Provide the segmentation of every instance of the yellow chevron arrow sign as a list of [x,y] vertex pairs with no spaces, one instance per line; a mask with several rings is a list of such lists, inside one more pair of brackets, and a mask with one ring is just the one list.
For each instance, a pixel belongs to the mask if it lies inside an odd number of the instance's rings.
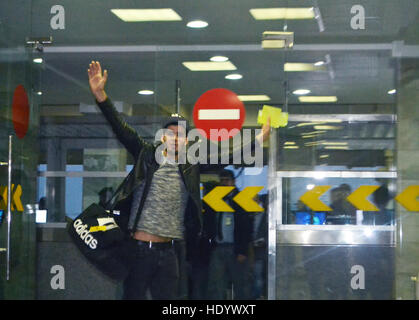
[[[205,202],[216,212],[234,212],[234,209],[229,206],[228,204],[223,201],[223,198],[232,191],[236,187],[232,186],[217,186],[205,195],[202,199]],[[245,211],[250,212],[260,212],[265,210],[257,204],[253,199],[264,187],[262,186],[251,186],[245,188],[236,195],[233,199],[236,203],[242,207]]]
[[218,212],[234,212],[234,208],[233,210],[227,203],[225,203],[222,199],[236,187],[232,186],[217,186],[205,195],[202,199],[205,202],[215,211]]
[[347,200],[358,209],[360,210],[367,211],[379,211],[379,209],[369,201],[368,202],[367,197],[376,191],[379,187],[380,186],[374,186],[364,185],[355,190],[352,194],[347,197]]
[[252,199],[265,187],[261,186],[249,186],[244,189],[236,195],[233,199],[236,203],[240,205],[245,211],[252,212],[261,212],[264,210],[261,206]]
[[0,186],[0,194],[1,200],[0,205],[0,209],[5,210],[7,209],[7,192],[8,188],[4,186]]
[[419,196],[419,186],[417,185],[414,185],[407,187],[404,191],[395,197],[395,200],[399,202],[406,210],[411,211],[419,211],[419,202],[417,199]]
[[322,195],[332,187],[330,186],[315,186],[314,188],[308,191],[301,196],[299,200],[301,201],[308,207],[314,211],[332,211],[332,209],[321,201],[319,198]]
[[[11,211],[18,211],[23,212],[24,210],[21,200],[22,190],[22,188],[20,184],[16,185],[16,189],[14,184],[12,184],[12,194]],[[7,186],[0,186],[0,196],[2,197],[2,201],[0,201],[0,209],[5,210],[7,209],[7,194],[8,190]]]

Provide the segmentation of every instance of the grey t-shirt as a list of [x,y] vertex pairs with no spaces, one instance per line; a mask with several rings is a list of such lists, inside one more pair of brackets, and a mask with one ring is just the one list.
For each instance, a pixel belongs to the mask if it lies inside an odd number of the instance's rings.
[[[145,201],[141,216],[135,230],[141,230],[156,235],[176,239],[183,239],[184,226],[183,222],[185,209],[187,204],[188,194],[179,171],[178,165],[165,161],[154,174],[147,197]],[[134,197],[132,205],[129,225],[132,229],[139,206],[144,187],[142,183],[134,192]]]

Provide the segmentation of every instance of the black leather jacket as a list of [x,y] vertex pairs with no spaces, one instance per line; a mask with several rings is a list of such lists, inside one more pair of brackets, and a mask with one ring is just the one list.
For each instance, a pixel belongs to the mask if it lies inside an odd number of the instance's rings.
[[[252,239],[253,233],[253,222],[252,215],[247,212],[234,202],[230,200],[240,192],[235,188],[223,200],[232,207],[234,211],[234,253],[248,256],[249,252],[249,245]],[[221,226],[223,212],[216,213],[208,206],[204,204],[204,226],[205,234],[211,244],[212,248],[216,248],[216,241],[217,235]]]
[[[132,198],[134,189],[140,184],[145,183],[145,187],[142,195],[142,199],[138,213],[138,217],[141,215],[142,205],[146,199],[154,172],[160,167],[155,158],[155,151],[158,146],[145,141],[120,115],[115,108],[109,97],[103,103],[96,102],[107,120],[110,124],[117,138],[133,156],[135,165],[132,170],[123,182],[119,192],[115,194],[110,206],[112,209],[121,211],[118,221],[121,228],[128,233],[132,230],[128,230],[128,222],[131,209]],[[186,251],[188,261],[196,253],[197,247],[202,231],[202,208],[200,194],[200,169],[198,164],[194,165],[187,163],[179,165],[179,170],[189,195],[184,216],[185,236]]]

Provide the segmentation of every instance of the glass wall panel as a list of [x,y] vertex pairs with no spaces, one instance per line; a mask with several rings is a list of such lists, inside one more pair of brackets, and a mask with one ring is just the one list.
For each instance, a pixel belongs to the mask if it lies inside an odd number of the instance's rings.
[[[416,299],[418,271],[417,192],[418,184],[417,101],[419,44],[418,30],[419,4],[414,0],[392,1],[366,0],[337,2],[332,0],[272,1],[267,0],[181,1],[71,1],[33,0],[26,3],[15,1],[0,6],[0,164],[8,160],[8,136],[13,135],[13,184],[22,188],[22,212],[13,212],[12,241],[17,253],[12,255],[12,263],[22,275],[15,285],[2,278],[6,267],[7,226],[4,188],[8,179],[7,165],[0,166],[0,201],[3,219],[0,229],[0,297],[34,297],[42,299],[96,299],[85,288],[85,282],[104,285],[99,298],[120,299],[124,292],[122,282],[115,283],[88,264],[69,237],[67,227],[89,205],[106,201],[128,174],[134,169],[137,189],[141,184],[143,163],[136,163],[140,154],[130,153],[97,105],[90,88],[87,70],[91,62],[98,61],[107,73],[105,90],[121,118],[149,145],[162,142],[157,134],[169,118],[180,116],[189,124],[187,160],[191,163],[198,158],[196,189],[200,188],[204,237],[198,242],[200,254],[187,264],[181,263],[183,250],[177,251],[182,276],[178,282],[177,299]],[[25,88],[29,103],[29,128],[24,138],[16,137],[12,106],[14,91],[20,83]],[[248,137],[253,139],[270,116],[269,136],[249,154],[227,160],[218,151],[246,150]],[[160,186],[167,191],[152,204],[162,204],[167,214],[174,212],[177,205],[166,201],[177,194],[166,176]],[[239,134],[228,139],[229,144],[205,138],[198,130],[226,129],[227,133],[234,127]],[[60,265],[67,274],[65,289],[56,290],[51,287],[51,268]],[[151,8],[159,11],[152,18],[136,14],[149,13]],[[22,19],[11,19],[19,10]],[[150,289],[146,298],[154,298]],[[38,271],[35,278],[35,256]],[[206,162],[211,155],[214,163]]]
[[0,209],[2,217],[0,221],[0,299],[34,299],[36,284],[35,274],[36,266],[36,244],[35,211],[38,205],[36,197],[37,188],[36,183],[36,170],[38,163],[39,97],[39,69],[32,60],[37,56],[32,46],[25,43],[25,36],[31,36],[30,2],[20,3],[19,12],[19,19],[15,19],[14,4],[2,2],[0,6],[0,136]]

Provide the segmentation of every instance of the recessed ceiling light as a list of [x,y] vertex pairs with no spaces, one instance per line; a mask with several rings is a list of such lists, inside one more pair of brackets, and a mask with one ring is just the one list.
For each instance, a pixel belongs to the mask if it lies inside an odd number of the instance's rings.
[[312,63],[285,63],[284,66],[284,71],[287,72],[300,72],[319,71],[324,71],[326,70],[325,66],[316,66]]
[[237,70],[236,66],[229,61],[222,62],[204,61],[187,61],[182,63],[183,65],[191,71],[214,71],[233,70]]
[[160,9],[111,9],[112,13],[125,22],[137,22],[158,21],[181,21],[182,19],[173,9],[169,8],[164,8]]
[[307,8],[257,8],[249,10],[254,19],[259,20],[274,20],[285,19],[289,20],[294,19],[315,19],[315,13],[312,6]]
[[208,26],[208,23],[206,21],[198,20],[193,20],[195,21],[191,21],[187,23],[187,27],[192,28],[204,28]]
[[229,58],[224,56],[214,56],[210,58],[210,61],[217,62],[225,62],[229,60]]
[[150,90],[142,90],[138,91],[138,94],[143,95],[153,95],[154,93],[154,91]]
[[33,59],[33,62],[39,64],[40,64],[44,61],[43,60],[42,58],[37,58]]
[[335,96],[302,96],[298,98],[300,102],[307,103],[326,103],[337,102],[337,97]]
[[388,93],[390,95],[392,95],[396,93],[398,91],[395,89],[391,89],[393,90],[389,90]]
[[283,144],[286,146],[291,145],[295,145],[295,142],[291,141],[288,141]]
[[42,95],[42,93],[43,92],[39,91],[35,94],[40,95]]
[[242,79],[243,76],[240,74],[228,74],[230,75],[226,75],[225,78],[225,79],[232,80],[237,80]]
[[265,95],[238,95],[239,100],[244,101],[269,101],[271,100],[269,96]]
[[298,89],[292,92],[294,93],[292,94],[297,95],[305,95],[311,93],[311,91],[307,89]]
[[322,66],[326,63],[323,61],[318,61],[314,63],[314,66]]
[[284,149],[299,149],[299,147],[297,146],[285,146]]

